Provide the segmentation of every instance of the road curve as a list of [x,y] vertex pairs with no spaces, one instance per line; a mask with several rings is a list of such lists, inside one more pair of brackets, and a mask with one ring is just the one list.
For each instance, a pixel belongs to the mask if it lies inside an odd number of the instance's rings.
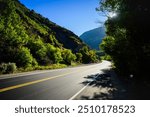
[[111,63],[106,61],[104,61],[101,63],[88,65],[77,67],[60,69],[56,70],[42,71],[34,72],[22,73],[24,74],[8,75],[0,76],[0,99],[3,100],[65,100],[72,99],[84,90],[86,87],[83,83],[85,80],[84,76],[85,77],[89,75],[96,74],[101,72],[105,69],[111,68],[110,67]]

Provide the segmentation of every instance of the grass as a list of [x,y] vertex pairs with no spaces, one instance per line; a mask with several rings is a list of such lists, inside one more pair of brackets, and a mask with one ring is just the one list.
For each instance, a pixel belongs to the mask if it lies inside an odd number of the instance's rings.
[[24,68],[17,68],[17,70],[13,72],[11,72],[5,73],[0,71],[0,76],[2,74],[6,74],[19,73],[32,71],[39,70],[46,70],[57,69],[69,67],[67,65],[63,64],[51,64],[53,65],[43,66],[30,67]]
[[20,73],[21,72],[25,72],[37,70],[47,70],[56,69],[65,68],[68,66],[64,64],[51,64],[53,65],[43,66],[30,67],[24,68],[18,68],[17,72]]

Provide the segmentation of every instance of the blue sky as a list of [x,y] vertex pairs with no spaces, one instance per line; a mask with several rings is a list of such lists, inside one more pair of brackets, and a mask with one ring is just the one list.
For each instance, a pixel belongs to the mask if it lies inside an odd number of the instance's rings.
[[49,19],[57,24],[70,30],[74,32],[75,34],[80,35],[86,31],[99,27],[101,24],[96,22],[99,22],[97,21],[103,22],[107,19],[106,18],[101,16],[100,14],[96,12],[95,8],[98,7],[99,3],[99,0],[20,0],[20,2],[30,9],[32,9],[39,13],[45,17],[49,18]]

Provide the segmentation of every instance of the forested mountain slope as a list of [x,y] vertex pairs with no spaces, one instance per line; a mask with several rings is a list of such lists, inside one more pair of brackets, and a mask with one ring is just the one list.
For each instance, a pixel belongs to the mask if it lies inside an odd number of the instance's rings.
[[[36,11],[27,9],[26,7],[17,0],[0,0],[0,63],[6,63],[11,62],[16,63],[18,67],[27,67],[39,65],[43,65],[59,63],[69,64],[73,61],[85,62],[87,63],[93,61],[91,53],[86,53],[90,51],[88,47],[82,42],[78,36],[77,36],[72,32],[50,21],[49,19],[45,18],[39,14],[38,14],[34,12]],[[92,59],[84,60],[85,56],[87,56]]]

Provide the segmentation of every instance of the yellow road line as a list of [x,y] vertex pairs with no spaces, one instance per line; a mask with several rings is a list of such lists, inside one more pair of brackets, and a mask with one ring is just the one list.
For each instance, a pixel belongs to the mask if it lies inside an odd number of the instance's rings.
[[[60,77],[65,76],[69,74],[73,73],[75,72],[69,72],[71,73],[62,74],[60,75],[47,78],[46,78],[39,80],[34,81],[21,84],[17,85],[4,88],[0,89],[0,93],[3,92],[7,91],[18,88],[31,85],[34,84],[35,84],[49,80]],[[77,71],[76,70],[76,72],[77,72]]]
[[[83,70],[76,70],[76,71],[63,74],[56,76],[51,77],[42,79],[40,80],[33,81],[21,84],[8,87],[0,89],[0,93],[3,92],[15,89],[20,88],[25,86],[29,86],[30,85],[35,84],[49,80],[60,77],[65,76],[69,74],[77,72],[80,72],[85,69],[81,69]],[[89,68],[93,68],[93,66],[91,67]],[[94,66],[94,67],[95,67],[96,66]]]

